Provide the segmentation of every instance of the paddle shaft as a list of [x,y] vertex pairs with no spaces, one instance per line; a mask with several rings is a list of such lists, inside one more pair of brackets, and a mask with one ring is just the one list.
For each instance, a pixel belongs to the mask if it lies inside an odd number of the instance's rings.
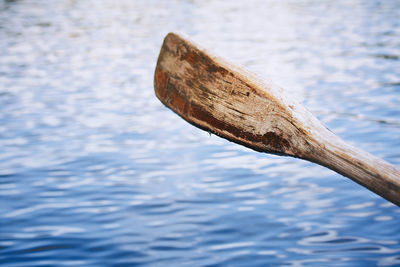
[[291,156],[311,161],[329,168],[353,180],[395,204],[400,206],[400,169],[363,151],[350,146],[330,131],[304,107],[286,94],[284,90],[270,82],[263,81],[253,74],[232,64],[216,56],[195,44],[186,37],[171,32],[166,37],[160,52],[155,72],[154,82],[156,94],[160,101],[190,123],[229,140],[243,145],[258,151],[281,155]]
[[356,148],[346,143],[338,137],[325,138],[318,141],[321,141],[309,156],[303,158],[329,168],[351,179],[400,207],[400,169],[397,167],[366,152]]

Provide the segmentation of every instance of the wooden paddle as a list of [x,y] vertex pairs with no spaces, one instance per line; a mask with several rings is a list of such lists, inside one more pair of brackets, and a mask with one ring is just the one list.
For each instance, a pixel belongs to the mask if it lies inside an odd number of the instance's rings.
[[186,37],[176,33],[169,33],[165,38],[159,56],[155,72],[154,84],[156,94],[163,104],[171,109],[187,121],[198,127],[234,142],[253,149],[257,151],[300,158],[319,164],[348,177],[395,204],[400,206],[400,168],[392,165],[363,151],[349,145],[329,130],[305,108],[289,96],[279,87],[271,83],[263,81],[250,72],[233,65],[201,48]]

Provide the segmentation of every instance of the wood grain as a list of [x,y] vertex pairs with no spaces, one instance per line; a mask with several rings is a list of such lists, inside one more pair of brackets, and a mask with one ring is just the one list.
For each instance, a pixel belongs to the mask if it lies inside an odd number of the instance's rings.
[[346,143],[325,127],[305,108],[285,93],[283,89],[270,82],[263,81],[255,75],[218,57],[196,44],[184,35],[170,32],[165,39],[160,52],[155,72],[154,83],[156,94],[160,101],[187,121],[198,127],[234,142],[261,152],[290,156],[311,161],[329,168],[353,180],[395,204],[400,206],[400,169],[368,153],[355,148]]

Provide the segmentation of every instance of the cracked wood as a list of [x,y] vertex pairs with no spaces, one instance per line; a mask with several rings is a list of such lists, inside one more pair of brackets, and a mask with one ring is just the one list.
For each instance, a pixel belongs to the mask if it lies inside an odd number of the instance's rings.
[[191,124],[234,142],[253,149],[257,151],[300,158],[320,164],[348,177],[395,204],[400,206],[400,169],[363,151],[350,146],[326,128],[304,107],[286,94],[284,90],[270,82],[263,81],[255,75],[216,56],[197,45],[186,37],[175,33],[169,33],[166,37],[162,46],[155,71],[154,84],[157,97],[167,106]]

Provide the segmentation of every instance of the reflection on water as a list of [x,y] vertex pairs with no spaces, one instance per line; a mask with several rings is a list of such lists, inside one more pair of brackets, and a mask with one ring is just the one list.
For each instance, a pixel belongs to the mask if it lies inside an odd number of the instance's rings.
[[321,167],[299,160],[257,153],[195,129],[160,104],[153,94],[153,72],[162,39],[169,30],[181,30],[222,55],[280,84],[297,97],[332,130],[350,142],[400,166],[400,86],[400,70],[398,66],[400,54],[400,4],[396,1],[230,1],[78,1],[10,1],[0,0],[0,204],[0,261],[8,266],[50,266],[59,265],[104,266],[113,265],[186,266],[345,265],[400,265],[400,209],[341,176]]

